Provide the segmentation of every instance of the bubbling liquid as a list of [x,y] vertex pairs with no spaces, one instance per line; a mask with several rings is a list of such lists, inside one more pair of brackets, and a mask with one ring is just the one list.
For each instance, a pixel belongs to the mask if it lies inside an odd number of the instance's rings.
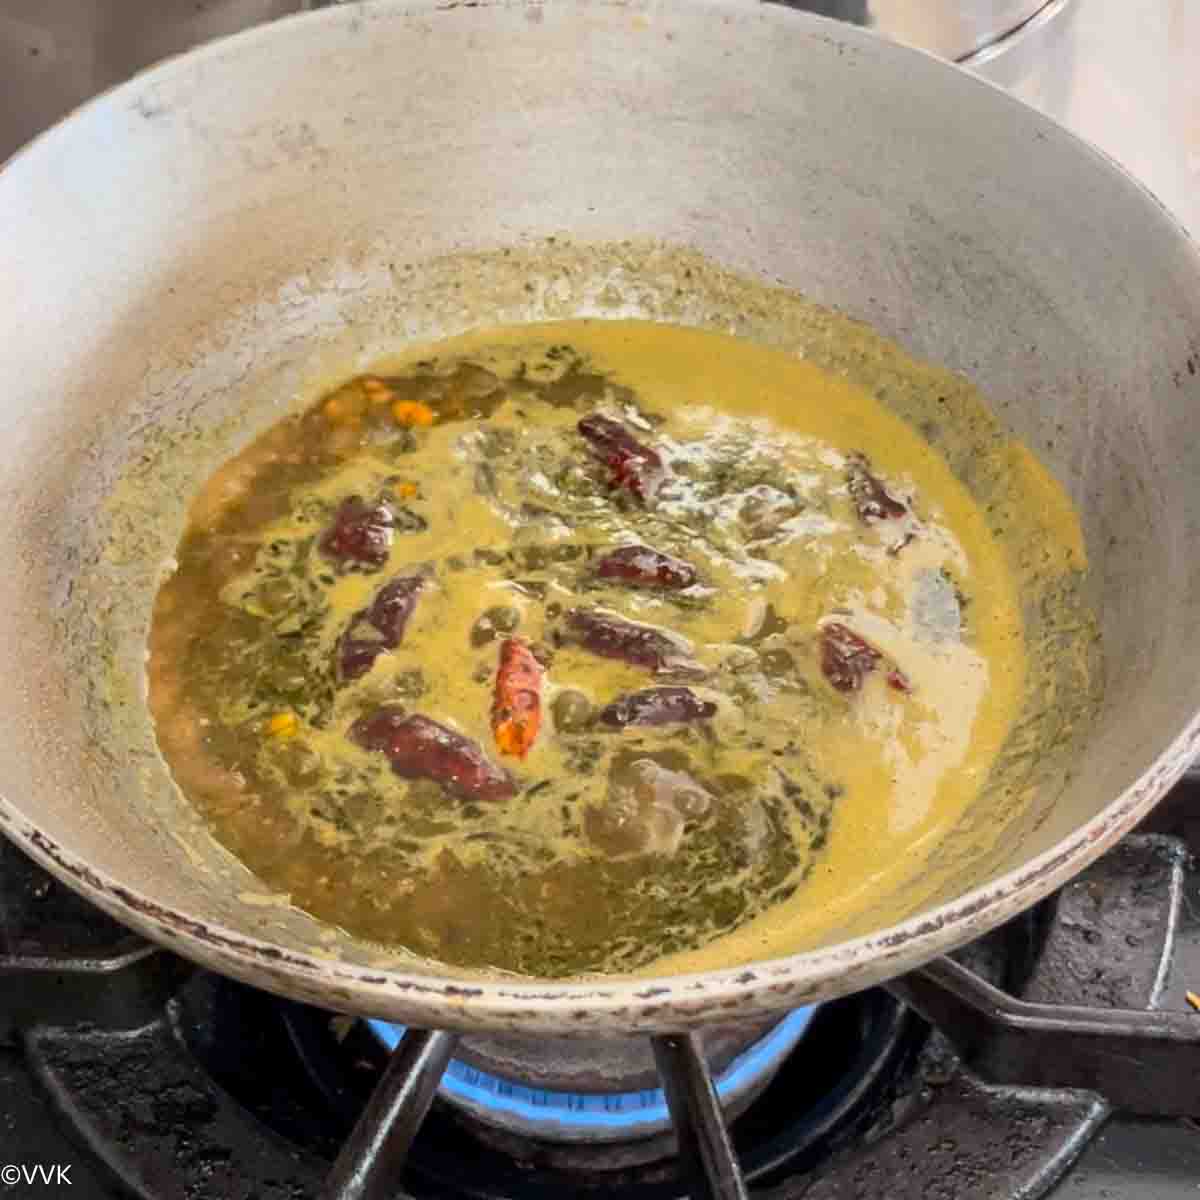
[[869,901],[913,873],[978,795],[1021,708],[1027,662],[1017,591],[1006,555],[970,494],[921,434],[847,379],[745,339],[662,323],[583,320],[490,329],[405,353],[281,421],[213,475],[193,502],[175,568],[157,597],[150,636],[149,699],[161,750],[180,786],[227,848],[292,903],[363,938],[455,965],[550,977],[627,970],[720,946],[722,939],[773,912],[832,914]]

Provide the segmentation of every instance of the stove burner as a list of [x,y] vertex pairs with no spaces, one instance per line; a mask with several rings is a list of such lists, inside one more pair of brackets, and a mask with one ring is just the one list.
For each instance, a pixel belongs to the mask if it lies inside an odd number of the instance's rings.
[[[809,1170],[891,1111],[896,1096],[906,1088],[927,1027],[880,989],[816,1007],[793,1053],[783,1054],[774,1076],[745,1101],[740,1116],[732,1109],[732,1132],[743,1168],[752,1181]],[[605,1200],[678,1200],[685,1193],[678,1180],[674,1132],[593,1142],[535,1137],[486,1123],[444,1095],[439,1096],[408,1155],[405,1196],[423,1200],[562,1200],[564,1196],[603,1196]],[[391,1056],[383,1039],[366,1021],[340,1018],[305,1005],[283,1004],[277,1007],[294,1048],[293,1058],[306,1073],[326,1106],[325,1129],[339,1142],[360,1114]],[[552,1062],[553,1047],[544,1042],[549,1090],[594,1091],[581,1081],[595,1073]],[[506,1039],[465,1038],[455,1056],[477,1070],[485,1057],[494,1066]],[[749,1051],[744,1042],[735,1048],[712,1046],[705,1050],[717,1071]],[[628,1039],[646,1050],[646,1087],[635,1081],[628,1091],[652,1090],[657,1082],[648,1039]],[[753,1031],[752,1043],[768,1039],[778,1023]],[[245,989],[224,981],[209,981],[220,991]],[[294,1127],[275,1127],[289,1139],[298,1136]],[[507,1063],[501,1075],[512,1077],[521,1073]],[[615,1078],[637,1079],[636,1073],[619,1073]]]
[[[643,1139],[666,1132],[672,1126],[665,1096],[659,1086],[631,1091],[570,1091],[536,1085],[492,1073],[460,1059],[454,1059],[443,1077],[439,1095],[449,1104],[490,1125],[532,1138],[550,1141],[594,1143]],[[767,1086],[786,1058],[804,1038],[816,1010],[812,1005],[792,1012],[713,1075],[718,1097],[728,1111],[739,1112]],[[372,1019],[367,1025],[389,1051],[396,1049],[405,1034],[405,1027]]]
[[[1200,917],[1190,901],[1200,890],[1200,871],[1174,839],[1138,834],[1104,857],[1049,904],[957,955],[979,994],[981,978],[1029,1001],[1059,1006],[1054,1038],[1030,1046],[1026,1027],[997,1022],[991,1030],[1004,1079],[1020,1074],[1018,1085],[981,1082],[950,1048],[955,1039],[993,1075],[996,1066],[955,1020],[935,1035],[891,994],[877,989],[822,1005],[759,1097],[729,1117],[733,1149],[752,1196],[767,1200],[828,1200],[885,1195],[892,1200],[1046,1198],[1108,1116],[1111,1099],[1077,1088],[1088,1062],[1102,1068],[1092,1081],[1136,1113],[1194,1112],[1196,1047],[1184,994],[1200,980]],[[390,1063],[385,1041],[363,1021],[284,1001],[152,951],[67,893],[0,839],[0,1017],[0,1084],[5,1096],[0,1149],[67,1165],[87,1196],[169,1200],[218,1195],[231,1200],[296,1200],[321,1194],[331,1163]],[[396,1200],[679,1200],[687,1193],[672,1133],[592,1144],[528,1137],[486,1123],[439,1097],[406,1155]],[[499,1036],[464,1039],[454,1053],[468,1066],[507,1081],[522,1076],[521,1063],[538,1062],[538,1085],[553,1092],[638,1092],[655,1086],[654,1062],[644,1071],[636,1055],[557,1053],[550,1042]],[[1191,1164],[1196,1158],[1192,1125],[1115,1117],[1122,1156],[1094,1188],[1088,1171],[1071,1175],[1071,1196],[1182,1197],[1160,1156],[1145,1154],[1145,1137]],[[737,1023],[723,1039],[706,1030],[703,1054],[718,1074],[774,1028]],[[1162,1028],[1179,1031],[1158,1069],[1143,1069],[1147,1046],[1163,1059]],[[1109,1016],[1121,1018],[1116,1043],[1093,1032]],[[908,985],[962,973],[945,961]],[[1093,1146],[1091,1166],[1108,1162],[1112,1140]]]

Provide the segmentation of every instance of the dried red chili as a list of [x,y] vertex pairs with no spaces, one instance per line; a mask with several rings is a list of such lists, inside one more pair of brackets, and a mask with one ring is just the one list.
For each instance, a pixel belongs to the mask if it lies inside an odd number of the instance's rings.
[[694,672],[700,669],[691,657],[691,647],[686,641],[663,629],[630,621],[615,615],[595,610],[573,609],[566,615],[566,631],[569,638],[590,652],[602,657],[615,659],[659,673],[673,670]]
[[627,490],[643,503],[654,498],[667,476],[666,469],[658,452],[641,443],[619,422],[598,414],[593,414],[580,420],[577,427],[579,432],[588,442],[593,452],[610,469],[612,486]]
[[631,725],[642,726],[655,726],[709,719],[717,713],[717,704],[700,699],[689,687],[669,686],[643,690],[620,698],[604,708],[599,715],[600,722],[616,728],[624,728]]
[[697,581],[696,569],[685,561],[642,545],[621,546],[603,556],[596,562],[595,573],[599,578],[618,581],[635,587],[674,590],[686,589]]
[[502,754],[525,758],[537,738],[541,722],[541,691],[543,668],[525,642],[518,638],[508,638],[501,644],[491,719],[495,741]]
[[367,674],[379,655],[400,645],[408,622],[412,615],[425,582],[423,576],[404,576],[392,580],[377,593],[371,604],[354,615],[337,643],[336,658],[339,679],[345,683]]
[[820,636],[820,664],[825,677],[835,689],[844,692],[855,692],[860,690],[866,677],[883,663],[887,665],[887,682],[893,689],[908,694],[912,689],[907,677],[874,646],[843,624],[834,622],[822,626]]
[[508,773],[490,761],[477,743],[454,730],[422,715],[408,713],[398,705],[383,706],[357,721],[350,730],[351,739],[364,749],[385,753],[394,772],[404,778],[424,778],[434,781],[462,799],[490,802],[510,799],[517,794],[517,787]]
[[385,504],[368,505],[360,496],[350,496],[339,505],[331,525],[322,533],[318,544],[321,552],[342,570],[361,568],[377,569],[387,561],[391,545],[395,523],[395,513]]

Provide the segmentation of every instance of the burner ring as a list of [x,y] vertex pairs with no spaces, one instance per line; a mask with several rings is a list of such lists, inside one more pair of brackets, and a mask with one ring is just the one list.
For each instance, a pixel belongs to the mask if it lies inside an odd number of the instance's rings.
[[[817,1007],[795,1053],[787,1055],[775,1076],[732,1122],[731,1133],[746,1178],[751,1182],[812,1169],[860,1131],[870,1127],[903,1087],[929,1028],[883,990],[876,989]],[[619,1197],[623,1200],[680,1200],[671,1130],[650,1137],[589,1143],[531,1138],[486,1124],[439,1098],[416,1139],[409,1158],[404,1194],[422,1200],[452,1196],[459,1200],[499,1200],[519,1194],[524,1200],[561,1200],[564,1195]],[[325,1098],[327,1112],[345,1135],[353,1124],[388,1062],[389,1051],[366,1021],[334,1015],[302,1004],[284,1003],[279,1012],[303,1070]]]
[[[658,1086],[634,1091],[598,1092],[568,1091],[535,1085],[491,1073],[461,1059],[454,1059],[445,1073],[438,1095],[450,1105],[487,1124],[523,1136],[545,1141],[594,1143],[643,1139],[667,1132],[672,1124],[664,1093]],[[791,1012],[714,1075],[716,1093],[729,1114],[738,1114],[766,1087],[786,1057],[801,1043],[816,1011],[811,1005]],[[366,1024],[388,1050],[394,1050],[404,1035],[405,1027],[371,1019]]]

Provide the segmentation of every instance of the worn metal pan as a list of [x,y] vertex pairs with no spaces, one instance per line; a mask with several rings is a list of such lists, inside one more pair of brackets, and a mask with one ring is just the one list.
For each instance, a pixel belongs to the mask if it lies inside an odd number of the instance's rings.
[[[1136,823],[1187,765],[1200,730],[1200,437],[1200,254],[1154,199],[1104,157],[1008,96],[927,56],[819,18],[735,0],[582,0],[461,6],[413,0],[328,9],[244,34],[170,62],[95,101],[17,155],[0,174],[0,637],[7,684],[0,693],[0,829],[69,884],[126,923],[214,969],[316,1004],[440,1027],[582,1033],[669,1029],[770,1011],[866,987],[969,941],[1063,883]],[[428,262],[471,249],[547,246],[548,236],[576,245],[659,238],[863,318],[916,354],[966,374],[991,396],[1003,421],[1047,460],[1082,510],[1107,661],[1107,692],[1065,779],[987,846],[961,837],[935,890],[891,920],[865,914],[852,935],[772,961],[749,961],[703,975],[561,983],[470,977],[381,955],[288,908],[262,903],[253,880],[206,839],[157,760],[139,692],[143,620],[162,557],[104,558],[114,519],[105,498],[166,440],[228,424],[230,445],[304,391],[318,359],[330,368],[469,319]],[[208,463],[182,455],[177,486],[126,512],[164,554],[178,532],[186,490]],[[549,273],[497,306],[509,318],[582,307],[579,280]],[[626,279],[628,305],[653,291],[650,277]]]

